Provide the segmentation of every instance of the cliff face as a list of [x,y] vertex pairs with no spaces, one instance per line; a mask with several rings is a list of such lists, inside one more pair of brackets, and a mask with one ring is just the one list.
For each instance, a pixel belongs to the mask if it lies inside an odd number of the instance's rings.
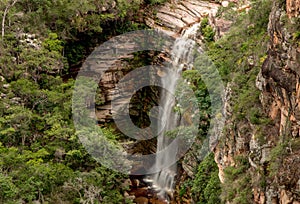
[[273,6],[268,27],[268,31],[270,38],[270,46],[268,56],[262,67],[262,86],[261,101],[264,109],[268,115],[274,122],[276,130],[277,146],[286,143],[286,152],[283,152],[282,158],[280,158],[281,168],[279,168],[274,177],[269,177],[276,179],[270,182],[269,190],[273,188],[272,200],[282,203],[299,203],[300,181],[300,154],[299,145],[300,125],[300,85],[299,81],[300,71],[300,52],[299,39],[297,35],[300,27],[300,22],[298,17],[300,14],[300,0],[287,0],[286,5],[275,2]]
[[[251,87],[253,93],[257,88],[260,92],[259,102],[252,107],[266,117],[259,122],[250,118],[237,119],[234,112],[234,100],[236,93],[234,82],[230,83],[226,89],[225,106],[228,117],[223,136],[214,150],[215,158],[219,168],[219,176],[224,185],[223,189],[226,195],[222,195],[224,200],[231,200],[227,203],[241,203],[274,204],[278,203],[287,204],[300,204],[300,79],[300,19],[300,0],[275,0],[269,17],[268,34],[270,39],[267,55],[259,59],[248,57],[249,69],[258,61],[265,59],[259,73],[256,78],[256,87]],[[231,21],[224,23],[222,19],[214,19],[218,5],[198,2],[192,0],[175,5],[167,4],[158,8],[156,18],[146,18],[146,23],[149,27],[163,29],[172,36],[176,36],[184,29],[194,23],[201,21],[202,17],[208,16],[220,36],[227,31]],[[108,70],[100,85],[105,90],[102,94],[104,105],[98,106],[97,115],[100,122],[109,122],[111,118],[111,112],[109,104],[111,100],[111,93],[115,83],[130,70],[125,66],[128,69],[120,70],[119,68]],[[188,162],[183,162],[183,168],[187,175],[193,177],[192,169],[197,165],[197,159],[189,159],[194,156],[192,150],[192,156],[187,154]],[[124,65],[124,60],[116,66],[121,68],[120,64]],[[253,25],[248,25],[250,31]],[[240,195],[240,200],[235,198]],[[265,46],[258,43],[257,46]],[[162,54],[159,58],[165,58]]]
[[270,15],[270,20],[268,30],[271,41],[268,56],[262,67],[263,84],[262,91],[262,104],[270,117],[275,121],[279,130],[278,134],[289,134],[295,137],[299,137],[300,107],[300,89],[299,85],[300,67],[300,50],[298,37],[296,37],[297,27],[300,27],[299,21],[297,17],[300,13],[299,7],[300,5],[300,1],[294,0],[295,1],[287,1],[286,12],[283,6],[278,3],[274,4],[273,9]]
[[[299,18],[300,14],[300,0],[288,0],[286,1],[274,1],[269,18],[268,33],[270,40],[268,49],[268,53],[256,80],[256,86],[261,91],[259,108],[269,118],[271,122],[261,127],[250,121],[245,120],[237,121],[233,118],[229,117],[226,124],[227,128],[225,132],[225,136],[215,149],[215,159],[218,164],[220,172],[219,176],[221,180],[226,183],[226,170],[229,167],[240,168],[242,164],[235,158],[244,157],[248,165],[244,165],[244,177],[250,176],[249,182],[253,203],[264,204],[279,203],[286,204],[290,203],[295,204],[300,203],[300,144],[299,142],[300,132],[300,51],[299,34],[300,22]],[[228,104],[227,111],[231,114],[230,100],[225,103]],[[231,96],[230,85],[226,94]]]

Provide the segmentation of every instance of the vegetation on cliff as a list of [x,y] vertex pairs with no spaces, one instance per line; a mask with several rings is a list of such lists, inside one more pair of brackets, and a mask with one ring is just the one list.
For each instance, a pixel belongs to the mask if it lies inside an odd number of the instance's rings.
[[[285,203],[299,200],[298,194],[300,189],[296,187],[296,180],[299,180],[299,174],[295,173],[298,168],[293,163],[298,154],[299,138],[295,138],[296,133],[291,130],[296,129],[291,115],[296,107],[292,101],[297,101],[296,97],[297,88],[295,84],[297,75],[293,66],[300,62],[292,58],[300,53],[292,54],[291,50],[299,47],[297,38],[298,34],[299,18],[286,16],[290,12],[295,12],[292,2],[289,9],[288,1],[252,1],[251,8],[248,13],[241,13],[227,35],[214,43],[208,44],[208,51],[223,77],[228,83],[228,93],[227,110],[229,114],[223,136],[215,150],[216,154],[216,159],[220,166],[220,174],[223,180],[221,197],[223,202],[236,203],[255,203],[276,202]],[[282,112],[275,113],[273,104],[278,104]],[[275,100],[286,100],[288,104],[281,105]],[[282,71],[282,69],[292,69],[293,71]],[[286,108],[288,113],[283,113]],[[289,64],[289,60],[294,61]],[[278,114],[277,116],[271,114]]]
[[[126,176],[105,168],[98,164],[86,151],[79,142],[74,130],[71,112],[71,103],[72,89],[74,82],[68,74],[72,72],[72,68],[78,66],[96,45],[107,40],[109,36],[139,28],[142,25],[133,21],[134,15],[141,5],[139,0],[129,1],[86,1],[76,0],[72,1],[62,0],[57,1],[49,0],[34,1],[20,0],[15,1],[6,0],[0,2],[0,16],[3,23],[2,36],[0,43],[0,167],[0,203],[32,203],[36,201],[43,203],[122,203],[131,201],[124,198],[123,194],[128,185],[123,185]],[[107,134],[112,134],[108,129]]]
[[[166,1],[162,0],[114,0],[105,1],[99,0],[91,1],[83,0],[5,0],[0,2],[0,12],[2,27],[0,48],[0,203],[133,203],[124,194],[130,185],[125,182],[127,176],[108,169],[96,162],[79,142],[73,126],[71,104],[72,90],[74,83],[74,77],[84,59],[90,54],[94,47],[115,35],[145,27],[142,21],[143,13],[137,14],[139,9],[149,5],[154,7]],[[193,169],[194,178],[187,179],[179,190],[178,195],[183,198],[187,194],[197,203],[253,203],[254,198],[253,189],[260,189],[263,193],[274,180],[285,186],[296,185],[296,180],[290,177],[291,172],[298,172],[284,166],[295,166],[296,157],[294,152],[299,152],[299,139],[291,138],[289,131],[279,136],[261,165],[257,165],[249,144],[252,138],[260,147],[267,144],[273,133],[270,129],[275,127],[274,122],[267,116],[259,98],[261,93],[256,87],[256,81],[261,69],[268,56],[268,43],[270,39],[267,31],[272,2],[268,0],[253,0],[249,12],[245,10],[238,12],[232,10],[233,2],[227,9],[221,8],[217,14],[235,21],[230,31],[223,37],[216,40],[214,27],[210,23],[208,18],[203,18],[199,31],[205,40],[206,52],[217,68],[228,88],[230,114],[224,130],[215,150],[217,155],[210,154]],[[207,134],[210,122],[211,104],[207,87],[196,70],[188,70],[182,74],[195,93],[201,110],[200,116],[199,135]],[[293,46],[300,46],[299,18],[282,17],[281,22],[285,30],[289,30],[291,34],[289,41]],[[156,60],[158,53],[138,52],[128,61],[132,68],[148,64]],[[146,126],[149,121],[140,120],[152,108],[147,106],[145,111],[135,117],[135,124],[141,127]],[[106,136],[114,143],[119,136],[112,127],[103,129]],[[221,173],[214,160],[221,160],[228,152],[227,163]],[[158,91],[148,87],[147,92],[153,93],[153,98]],[[278,1],[280,8],[284,8],[286,1]],[[143,92],[137,92],[136,97],[144,97]],[[99,105],[103,103],[100,97],[95,99]],[[274,87],[281,89],[279,81]],[[286,128],[290,127],[292,123],[286,122]],[[219,179],[219,174],[223,179],[222,185]],[[289,94],[297,95],[296,91]]]

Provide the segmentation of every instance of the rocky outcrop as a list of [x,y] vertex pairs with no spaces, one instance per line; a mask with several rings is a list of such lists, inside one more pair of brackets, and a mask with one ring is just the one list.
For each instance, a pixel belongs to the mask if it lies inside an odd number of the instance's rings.
[[[262,85],[261,101],[264,108],[269,117],[273,119],[277,132],[273,132],[278,137],[276,143],[278,145],[288,141],[290,149],[286,155],[281,158],[282,166],[274,175],[275,180],[271,181],[266,193],[266,202],[270,204],[272,199],[279,203],[300,203],[300,198],[299,194],[300,190],[300,174],[299,170],[300,152],[297,144],[293,144],[300,136],[300,57],[300,49],[299,45],[294,37],[294,33],[298,31],[297,26],[299,27],[300,25],[296,18],[300,15],[300,5],[298,0],[286,0],[286,8],[278,2],[274,3],[270,18],[268,30],[271,41],[268,56],[263,65],[262,70]],[[285,23],[283,20],[287,14],[288,19]]]
[[[268,57],[265,61],[262,68],[263,85],[262,94],[262,103],[269,116],[279,123],[276,123],[279,129],[279,134],[282,134],[286,132],[293,135],[293,137],[299,137],[300,107],[300,86],[299,82],[300,70],[300,48],[293,37],[293,30],[285,28],[290,24],[290,26],[300,26],[296,24],[293,25],[292,20],[289,20],[285,25],[281,20],[286,14],[284,9],[279,7],[279,4],[274,4],[273,11],[271,12],[269,26],[268,30],[271,40]],[[291,127],[287,127],[287,123],[291,123]],[[300,14],[298,10],[298,14],[294,13],[296,15]]]
[[298,17],[300,12],[300,1],[298,0],[286,0],[286,11],[289,18],[296,17]]
[[[170,36],[179,37],[181,32],[192,25],[201,21],[204,17],[208,17],[211,25],[213,26],[216,32],[216,36],[219,37],[223,35],[229,28],[231,24],[231,21],[216,17],[218,9],[221,5],[216,3],[211,3],[207,1],[185,0],[187,1],[179,1],[167,3],[159,7],[155,7],[156,11],[151,10],[147,12],[146,18],[144,20],[146,24],[151,28],[161,30],[165,32]],[[104,75],[102,75],[99,87],[101,92],[98,96],[98,100],[101,101],[101,105],[97,105],[96,115],[100,124],[112,122],[111,101],[114,96],[114,90],[116,85],[120,79],[133,69],[128,62],[134,58],[134,55],[126,55],[112,63],[107,61],[107,66],[105,66],[98,68],[99,71],[106,70]],[[166,61],[165,55],[161,54],[158,58],[158,61]],[[129,50],[134,49],[131,47],[126,48]],[[155,56],[149,56],[153,58]]]
[[232,22],[221,18],[216,17],[218,9],[221,5],[216,3],[212,3],[207,1],[185,0],[187,1],[182,1],[170,2],[163,5],[157,8],[156,12],[151,11],[147,18],[145,19],[145,23],[150,27],[159,29],[169,33],[171,35],[177,36],[185,29],[195,23],[206,17],[210,19],[210,24],[213,25],[216,31],[217,37],[222,36],[229,28]]
[[[250,165],[246,171],[252,178],[252,186],[253,200],[249,203],[266,204],[295,204],[300,203],[300,173],[299,169],[300,153],[299,143],[300,131],[300,48],[298,34],[300,26],[298,15],[300,15],[300,2],[297,0],[289,0],[285,1],[274,1],[272,9],[269,18],[268,33],[270,37],[269,47],[266,59],[256,80],[256,86],[261,91],[260,98],[260,106],[273,123],[266,124],[258,133],[258,128],[249,121],[235,121],[231,116],[226,122],[226,138],[219,142],[215,150],[215,159],[218,164],[220,172],[219,176],[221,181],[224,182],[224,169],[230,166],[234,166],[238,167],[234,158],[241,156],[246,157]],[[228,115],[232,114],[230,97],[225,102]],[[231,85],[229,83],[226,95],[230,96],[230,89]],[[262,132],[264,138],[259,138]],[[256,186],[255,182],[261,183]]]
[[157,9],[157,12],[154,18],[147,18],[146,23],[151,27],[159,28],[163,30],[169,30],[173,32],[180,32],[185,28],[190,26],[196,22],[199,22],[201,18],[209,16],[215,16],[219,6],[218,4],[201,1],[187,0],[189,1],[183,1],[173,2],[167,3]]
[[[147,14],[145,22],[149,27],[162,30],[173,37],[179,37],[182,32],[196,23],[200,23],[203,18],[208,18],[210,24],[216,32],[216,36],[217,38],[223,35],[229,28],[231,24],[231,21],[216,17],[218,9],[221,5],[216,3],[211,3],[207,1],[186,0],[171,3],[167,3],[157,8],[155,15]],[[96,107],[96,116],[100,125],[112,122],[112,111],[111,102],[114,97],[119,98],[118,93],[116,93],[115,88],[119,81],[128,73],[136,67],[130,66],[135,57],[133,54],[127,54],[117,59],[103,59],[103,63],[98,63],[91,60],[86,63],[86,66],[90,66],[99,72],[106,71],[102,76],[99,84],[101,92],[97,96],[99,103]],[[194,178],[195,169],[198,165],[200,161],[196,145],[201,146],[201,142],[197,141],[195,144],[182,160],[182,167],[181,171],[178,175],[178,183],[182,182],[187,178]],[[135,154],[139,153],[148,154],[155,152],[155,140],[153,141],[145,140],[147,141],[129,142],[122,146],[131,154]],[[156,200],[147,194],[139,194],[142,187],[138,187],[138,192],[136,191],[128,192],[128,196],[134,196],[137,203],[158,203],[158,200]],[[166,53],[162,53],[157,56],[149,56],[156,59],[152,63],[159,63],[171,60]],[[140,115],[138,115],[144,111],[134,109],[134,106],[130,111],[133,121],[140,121]],[[131,105],[138,104],[149,105],[155,103],[148,100],[147,102],[135,101],[131,101]],[[173,203],[181,203],[184,201],[176,194]],[[150,92],[154,95],[150,96],[148,90],[147,94],[150,99],[156,101],[155,91]],[[127,84],[135,84],[138,77],[134,77]],[[134,47],[123,47],[122,49],[129,50],[127,51],[134,50]],[[146,106],[141,109],[145,110],[146,115],[149,111]],[[185,203],[192,202],[187,197]],[[179,191],[179,185],[176,186],[178,193]],[[107,53],[109,54],[111,49],[107,49]],[[128,45],[128,43],[126,42],[120,44]],[[224,6],[229,6],[225,2]],[[110,45],[114,49],[115,49],[114,45]],[[119,100],[120,105],[123,100]],[[121,38],[119,42],[123,42]],[[140,168],[138,165],[136,168]]]

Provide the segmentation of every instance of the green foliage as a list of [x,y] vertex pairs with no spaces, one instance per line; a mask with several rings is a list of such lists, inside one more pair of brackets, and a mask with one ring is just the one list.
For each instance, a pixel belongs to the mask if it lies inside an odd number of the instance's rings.
[[127,188],[122,188],[122,181],[123,175],[106,169],[102,167],[97,167],[96,169],[90,172],[83,172],[79,174],[75,177],[66,182],[63,187],[64,192],[68,194],[74,194],[73,197],[75,197],[74,201],[76,200],[81,203],[86,203],[84,202],[93,203],[123,203],[124,199],[121,193],[118,189],[124,190]]
[[[73,0],[21,0],[11,8],[6,22],[4,39],[0,43],[0,68],[0,93],[0,203],[113,203],[130,203],[130,200],[125,201],[123,194],[128,186],[123,184],[126,176],[112,171],[98,164],[89,154],[79,141],[74,127],[71,108],[74,81],[63,75],[69,72],[68,68],[80,65],[86,56],[91,52],[94,47],[114,35],[125,32],[143,28],[143,25],[134,22],[133,17],[139,7],[143,2],[139,0],[111,0],[105,1],[99,0],[91,1]],[[96,126],[94,131],[90,132],[86,130],[87,135],[94,139],[101,135],[100,139],[108,142],[112,150],[116,149],[119,135],[109,129],[102,129]],[[80,109],[80,105],[89,105],[85,99],[86,92],[82,92],[74,111]],[[96,94],[95,101],[98,105],[103,103],[101,92],[98,88]],[[2,16],[6,1],[0,1],[0,16]],[[92,84],[83,82],[83,89]],[[94,140],[95,144],[100,140]]]
[[222,185],[222,198],[223,202],[228,201],[235,204],[248,204],[252,203],[251,179],[250,175],[247,171],[249,167],[248,159],[241,156],[235,158],[236,165],[235,166],[231,166],[224,169],[225,176],[225,180],[223,184]]
[[237,11],[233,9],[236,5],[234,2],[229,2],[229,3],[228,7],[219,6],[221,7],[219,7],[216,15],[218,16],[216,17],[221,17],[227,20],[229,20],[234,21],[236,18],[238,14],[238,12]]
[[[104,1],[100,0],[92,1],[70,0],[42,0],[36,1],[22,0],[17,3],[11,10],[9,14],[9,25],[6,26],[6,38],[17,30],[18,32],[33,33],[39,38],[44,38],[43,47],[49,51],[55,51],[61,53],[63,49],[70,65],[76,65],[80,62],[91,52],[91,48],[106,40],[111,36],[117,34],[116,31],[121,29],[117,26],[125,22],[131,22],[143,2],[139,0],[119,0],[115,1],[111,0]],[[125,25],[123,32],[130,29],[136,29],[139,27],[135,22],[130,25]],[[0,3],[0,10],[4,10],[6,3]],[[48,33],[48,37],[44,35]]]
[[68,63],[71,65],[77,65],[87,54],[87,50],[86,52],[84,43],[74,41],[76,42],[66,43],[65,52],[67,53],[65,54],[67,59],[68,59]]
[[214,160],[214,156],[212,153],[205,157],[205,158],[200,164],[198,167],[195,178],[193,181],[191,190],[194,201],[198,204],[211,204],[220,203],[221,188],[219,179],[218,174],[218,169],[217,165]]
[[[232,94],[231,99],[233,110],[233,117],[236,121],[247,120],[251,122],[252,124],[261,125],[268,123],[264,115],[261,114],[259,95],[260,95],[260,91],[255,88],[255,81],[264,60],[267,47],[268,38],[266,34],[269,14],[271,7],[271,3],[268,1],[255,1],[253,4],[253,8],[247,14],[245,13],[237,16],[233,26],[228,34],[214,43],[208,44],[208,53],[210,57],[219,71],[223,80],[230,83],[230,86]],[[262,46],[257,46],[258,43]]]
[[200,25],[200,29],[202,30],[207,26],[209,25],[209,20],[206,16],[206,18],[203,18],[201,21]]
[[[6,203],[14,203],[17,199],[29,203],[39,199],[40,202],[59,203],[69,202],[73,203],[80,202],[80,199],[88,199],[89,191],[93,191],[92,186],[95,186],[94,182],[98,182],[100,177],[104,176],[106,182],[114,186],[97,183],[98,187],[102,189],[99,195],[104,198],[101,203],[109,203],[108,198],[114,197],[117,204],[123,199],[122,190],[120,183],[124,180],[124,175],[116,174],[98,165],[85,150],[82,145],[78,143],[78,139],[75,135],[71,113],[71,103],[72,89],[74,82],[71,80],[64,82],[61,77],[44,74],[39,74],[34,78],[20,75],[18,79],[10,82],[8,87],[1,90],[5,97],[1,98],[0,113],[0,139],[1,143],[0,152],[0,170],[1,174],[0,179],[5,186],[1,186],[0,201]],[[81,179],[81,172],[88,172],[99,167],[99,177],[97,181],[87,180],[85,185],[90,188],[85,195],[68,193],[64,186],[70,181],[76,178]],[[109,140],[111,144],[115,144],[117,135],[108,130],[103,130],[105,137]],[[85,191],[85,186],[79,191]],[[98,197],[93,199],[98,201]]]
[[269,21],[269,16],[272,6],[272,1],[266,0],[254,0],[252,4],[252,8],[249,11],[249,19],[254,25],[254,30],[260,32],[263,30],[264,31],[266,31]]
[[205,189],[204,190],[204,196],[207,201],[207,202],[205,203],[210,204],[220,203],[220,198],[221,190],[219,176],[217,172],[215,171],[212,175]]
[[188,190],[191,188],[192,184],[193,181],[191,179],[187,179],[187,181],[186,179],[182,185],[180,185],[179,193],[179,197],[182,198],[186,193],[187,195]]
[[[259,98],[260,91],[255,88],[255,81],[264,60],[267,46],[268,38],[266,33],[267,29],[268,19],[271,6],[270,1],[255,1],[252,8],[247,15],[244,13],[237,17],[235,22],[228,34],[213,44],[208,44],[208,52],[214,63],[218,69],[224,81],[230,82],[231,94],[232,92],[231,101],[233,105],[233,115],[232,117],[236,125],[240,121],[246,120],[260,129],[271,122],[262,114]],[[235,165],[224,169],[225,176],[225,180],[222,186],[222,201],[233,203],[252,203],[252,194],[251,189],[252,183],[250,173],[248,172],[249,166],[247,157],[235,158]],[[263,131],[257,131],[259,141],[264,139]],[[265,186],[263,179],[260,185]]]
[[[253,3],[253,7],[248,14],[235,16],[235,21],[228,34],[219,40],[215,43],[209,44],[208,51],[209,55],[214,62],[218,69],[224,80],[229,81],[229,78],[235,78],[233,74],[238,74],[238,78],[244,75],[247,75],[247,71],[255,69],[257,71],[252,71],[253,77],[258,71],[262,62],[258,61],[266,52],[266,46],[264,46],[268,41],[267,32],[266,34],[267,29],[268,19],[271,7],[270,1],[258,0]],[[255,63],[254,68],[249,69],[247,61],[249,56],[254,57],[254,61]],[[263,45],[258,47],[257,44]]]
[[285,141],[281,143],[279,143],[273,148],[272,149],[270,153],[270,164],[268,168],[269,173],[270,171],[270,176],[272,177],[276,175],[280,170],[282,166],[283,158],[288,153],[287,151],[288,143],[289,142]]
[[123,201],[122,191],[126,189],[127,185],[122,185],[124,177],[122,174],[114,172],[103,167],[95,167],[95,170],[82,172],[73,171],[72,169],[62,163],[50,161],[51,156],[47,150],[41,149],[36,152],[33,152],[28,150],[20,151],[15,148],[6,148],[2,146],[0,150],[0,167],[4,173],[0,173],[0,179],[1,183],[0,188],[0,200],[6,203],[10,201],[21,199],[27,202],[31,202],[35,200],[47,201],[53,203],[57,200],[61,202],[68,201],[81,201],[90,199],[98,202],[102,199],[100,203],[119,203]]
[[45,39],[43,43],[43,46],[50,51],[55,51],[61,53],[63,49],[63,41],[62,41],[58,39],[58,35],[55,33],[49,33],[48,38]]
[[200,25],[200,31],[206,42],[210,42],[214,41],[215,32],[213,28],[209,25],[209,21],[207,17],[205,18],[203,18]]
[[146,3],[152,5],[157,5],[165,3],[167,0],[145,0]]
[[298,31],[294,33],[293,36],[294,40],[299,40],[300,38],[300,31]]
[[[207,88],[207,84],[202,80],[202,76],[200,71],[196,70],[187,70],[183,73],[182,77],[189,82],[190,87],[194,92],[197,101],[194,102],[190,101],[189,97],[183,99],[183,100],[187,100],[187,104],[193,103],[198,106],[200,112],[196,114],[194,113],[195,116],[198,117],[201,122],[201,124],[199,124],[199,134],[203,136],[206,135],[209,127],[209,121],[211,113],[211,98]],[[189,105],[183,105],[181,104],[182,107],[189,107]],[[182,92],[182,90],[179,91]],[[189,114],[192,115],[192,113]],[[185,86],[180,86],[183,87]]]
[[0,173],[0,202],[2,203],[6,203],[11,199],[15,198],[16,194],[17,196],[18,191],[17,187],[15,185],[12,180],[12,177],[6,175],[1,172]]
[[300,31],[295,31],[297,32],[293,33],[293,40],[298,44],[296,45],[300,45],[299,41],[300,39]]
[[115,30],[118,33],[124,33],[137,30],[147,29],[148,27],[145,25],[141,23],[136,22],[132,20],[123,20],[125,21],[121,21],[117,23]]

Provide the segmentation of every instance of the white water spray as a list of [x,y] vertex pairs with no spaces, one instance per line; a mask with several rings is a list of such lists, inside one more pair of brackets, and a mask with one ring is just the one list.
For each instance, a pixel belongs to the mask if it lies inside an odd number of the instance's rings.
[[[163,129],[162,133],[159,134],[157,140],[157,152],[164,150],[172,142],[179,142],[171,139],[168,135],[167,137],[165,132],[173,130],[180,126],[182,122],[179,113],[173,111],[176,104],[176,100],[174,96],[177,85],[178,80],[181,76],[182,71],[188,69],[192,69],[193,65],[193,53],[195,45],[195,40],[196,34],[199,28],[200,24],[194,24],[193,26],[183,31],[181,37],[176,40],[174,44],[171,52],[172,62],[172,70],[162,78],[162,82],[167,91],[163,91],[160,100],[160,104],[164,105],[159,113],[159,117],[163,122],[164,127],[159,127],[159,129]],[[178,144],[175,143],[176,148],[169,149],[168,151],[163,154],[157,154],[155,164],[155,169],[161,170],[153,176],[152,181],[152,188],[158,192],[158,196],[168,201],[173,195],[173,191],[175,183],[175,177],[177,173],[177,166],[178,165],[174,164],[166,168],[162,168],[166,162],[171,161],[175,161],[178,156]]]

